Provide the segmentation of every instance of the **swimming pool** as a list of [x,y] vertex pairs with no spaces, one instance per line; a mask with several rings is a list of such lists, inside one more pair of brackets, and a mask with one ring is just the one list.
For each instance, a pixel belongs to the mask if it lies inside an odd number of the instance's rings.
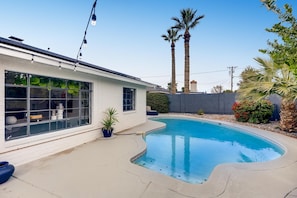
[[147,168],[184,181],[190,183],[202,183],[206,181],[213,170],[218,164],[227,163],[239,163],[262,162],[273,160],[284,154],[284,150],[275,144],[268,140],[264,139],[243,131],[216,123],[194,120],[195,119],[165,118],[153,118],[153,120],[164,122],[167,126],[148,134],[144,138],[147,145],[147,149],[145,153],[134,161],[134,163]]

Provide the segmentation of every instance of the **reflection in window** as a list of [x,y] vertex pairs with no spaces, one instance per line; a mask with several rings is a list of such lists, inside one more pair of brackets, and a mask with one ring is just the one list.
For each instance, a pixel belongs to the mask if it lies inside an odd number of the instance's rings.
[[50,78],[42,76],[32,75],[28,76],[30,77],[30,85],[34,86],[43,87],[47,87],[51,84],[49,82]]
[[66,98],[66,93],[65,89],[55,89],[51,90],[51,98]]
[[17,72],[5,71],[5,83],[8,84],[16,85],[21,86],[27,85],[27,74]]
[[41,134],[55,131],[90,124],[90,101],[91,85],[90,83],[49,77],[15,72],[5,71],[5,140],[12,140],[18,138],[27,137],[33,135]]
[[5,97],[8,98],[27,98],[27,88],[25,87],[18,87],[14,86],[16,87],[7,87],[5,90]]
[[46,88],[31,88],[30,91],[30,97],[33,98],[49,98],[49,90]]

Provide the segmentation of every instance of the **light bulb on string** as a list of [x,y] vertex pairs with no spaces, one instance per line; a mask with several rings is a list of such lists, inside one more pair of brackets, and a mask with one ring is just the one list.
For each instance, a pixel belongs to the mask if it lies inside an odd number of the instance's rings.
[[83,46],[86,47],[87,47],[87,41],[85,37],[83,41]]
[[96,24],[96,17],[95,12],[92,16],[92,18],[91,25],[95,26]]
[[31,63],[34,63],[34,55],[32,53]]

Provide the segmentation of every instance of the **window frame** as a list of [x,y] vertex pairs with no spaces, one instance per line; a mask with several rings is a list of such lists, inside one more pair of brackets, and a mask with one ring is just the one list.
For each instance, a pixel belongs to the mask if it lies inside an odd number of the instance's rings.
[[[5,141],[8,141],[41,134],[45,134],[76,127],[90,125],[92,120],[91,113],[92,87],[92,83],[88,82],[67,79],[26,73],[7,70],[5,70],[5,94],[4,98],[5,102]],[[26,93],[22,93],[22,97],[18,98],[17,93],[14,88],[21,90],[24,89]],[[13,106],[22,106],[22,108],[16,108],[11,112]],[[10,117],[14,117],[10,123],[6,120]],[[20,100],[20,104],[15,103]],[[58,115],[59,110],[61,110],[59,116]],[[41,82],[42,78],[45,83]]]
[[123,112],[135,111],[136,109],[136,90],[135,88],[123,87]]

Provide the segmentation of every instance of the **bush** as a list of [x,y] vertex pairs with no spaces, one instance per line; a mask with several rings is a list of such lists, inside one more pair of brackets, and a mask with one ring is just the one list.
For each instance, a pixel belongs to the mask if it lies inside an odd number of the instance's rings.
[[252,110],[251,115],[249,121],[249,122],[254,123],[268,123],[271,117],[272,117],[273,111],[273,104],[269,101],[265,100],[261,100],[263,101],[256,102],[253,107],[253,112]]
[[266,100],[262,100],[257,102],[249,101],[235,102],[232,107],[233,112],[234,110],[234,115],[237,121],[244,122],[257,123],[255,124],[264,123],[268,123],[273,113],[273,106],[271,102]]
[[158,93],[147,93],[147,106],[151,106],[151,109],[158,111],[160,113],[168,113],[169,111],[169,100],[167,95],[166,94]]
[[251,104],[249,103],[252,103],[248,101],[245,101],[241,102],[235,102],[232,107],[233,112],[234,110],[234,115],[237,121],[243,122],[247,122],[249,120],[250,116],[249,113],[250,115],[250,108]]
[[197,112],[198,115],[204,115],[204,113],[203,109],[199,109]]

